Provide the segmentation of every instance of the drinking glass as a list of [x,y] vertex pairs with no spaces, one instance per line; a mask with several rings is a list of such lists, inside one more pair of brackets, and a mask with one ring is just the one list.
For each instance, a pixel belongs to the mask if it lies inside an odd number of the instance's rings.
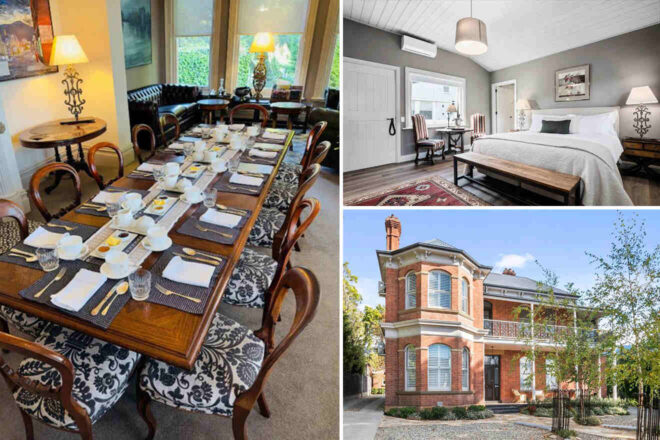
[[230,173],[235,174],[237,172],[240,161],[240,154],[236,154],[229,160],[228,165],[228,169]]
[[183,149],[185,157],[188,158],[193,154],[194,148],[194,144],[192,143],[184,143]]
[[149,271],[142,268],[139,268],[128,276],[130,290],[132,298],[137,301],[143,301],[147,299],[149,295],[151,288],[151,274]]
[[59,259],[55,249],[38,248],[36,251],[37,258],[42,269],[46,272],[50,272],[58,269],[59,265]]
[[159,187],[162,188],[164,187],[163,184],[166,174],[166,170],[164,166],[159,166],[161,167],[157,167],[153,168],[153,175]]
[[217,193],[217,189],[213,188],[207,188],[203,193],[204,200],[203,201],[205,207],[209,209],[213,208],[214,207],[216,203]]
[[120,210],[122,209],[121,205],[121,201],[118,201],[114,202],[107,202],[106,205],[107,212],[109,216],[111,219],[115,217],[119,211]]

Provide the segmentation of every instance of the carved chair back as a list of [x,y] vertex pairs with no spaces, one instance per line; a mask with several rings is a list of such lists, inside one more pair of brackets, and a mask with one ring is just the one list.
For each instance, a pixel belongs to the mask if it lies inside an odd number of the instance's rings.
[[161,115],[159,119],[159,124],[161,139],[163,146],[166,147],[169,145],[167,141],[166,132],[166,127],[171,124],[175,126],[175,133],[174,140],[178,139],[180,135],[180,124],[178,118],[174,114],[166,113]]
[[321,164],[327,155],[331,147],[330,141],[323,141],[316,146],[311,156],[311,164]]
[[[73,167],[67,164],[60,162],[54,162],[46,165],[35,172],[30,181],[28,193],[31,200],[46,220],[49,221],[54,218],[58,218],[70,211],[80,204],[82,195],[81,190],[81,184],[79,175]],[[72,175],[75,192],[74,193],[75,199],[73,203],[61,209],[56,214],[51,214],[46,207],[39,190],[39,185],[43,178],[54,172],[67,173]]]
[[[155,153],[156,145],[156,140],[155,135],[152,129],[149,125],[145,124],[138,124],[132,127],[132,141],[134,153],[136,157],[140,164],[152,157]],[[147,136],[150,142],[150,148],[148,156],[144,160],[141,155],[142,151],[139,145],[139,140],[145,138],[145,134]]]
[[[100,142],[91,147],[88,153],[88,163],[92,176],[101,190],[113,183],[124,176],[124,163],[123,156],[120,149],[114,144],[107,142]],[[98,173],[95,161],[96,154],[99,150],[104,148],[113,151],[117,157],[118,163],[118,172],[116,177],[104,183],[103,180],[103,176]]]
[[429,137],[426,122],[424,116],[420,114],[416,114],[412,116],[415,139],[416,142],[427,140]]
[[312,155],[316,145],[321,136],[327,127],[327,121],[320,121],[314,125],[310,131],[307,138],[305,149],[300,165],[305,169],[312,163]]
[[243,110],[256,110],[260,113],[261,125],[262,128],[266,127],[269,118],[269,114],[268,109],[258,104],[250,103],[244,103],[236,106],[232,108],[229,112],[229,124],[234,124],[233,120],[235,113],[239,112]]
[[0,199],[0,219],[10,217],[14,219],[18,222],[20,233],[21,240],[23,240],[27,237],[29,233],[28,226],[28,222],[26,217],[21,207],[12,201],[4,199]]

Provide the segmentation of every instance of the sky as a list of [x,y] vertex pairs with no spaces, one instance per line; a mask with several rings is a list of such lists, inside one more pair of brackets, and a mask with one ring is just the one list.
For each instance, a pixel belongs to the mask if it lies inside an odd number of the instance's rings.
[[[494,272],[501,272],[504,267],[512,267],[519,276],[523,276],[542,281],[542,272],[536,261],[557,274],[559,278],[558,287],[565,287],[566,283],[572,282],[580,289],[589,289],[594,282],[593,267],[585,251],[604,257],[609,251],[617,210],[585,209],[574,210],[566,209],[481,210],[472,208],[467,210],[445,209],[422,210],[416,209],[344,209],[343,234],[344,239],[343,258],[358,280],[358,288],[363,298],[363,305],[373,306],[384,303],[384,298],[377,296],[377,286],[380,276],[375,250],[385,250],[385,218],[391,214],[397,215],[402,224],[400,247],[436,238],[465,251],[481,264],[492,266]],[[647,244],[650,249],[660,244],[660,210],[622,210],[626,218],[637,214],[646,224]]]

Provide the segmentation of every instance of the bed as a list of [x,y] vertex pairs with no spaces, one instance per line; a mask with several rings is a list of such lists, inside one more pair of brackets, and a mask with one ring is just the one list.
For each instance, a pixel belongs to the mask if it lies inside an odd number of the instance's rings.
[[[614,128],[606,133],[590,133],[552,134],[528,131],[494,134],[480,137],[473,142],[472,151],[485,155],[578,176],[582,179],[582,201],[584,205],[625,206],[632,205],[632,201],[624,189],[622,179],[617,167],[617,162],[623,150],[619,137],[619,107],[594,107],[589,108],[551,109],[532,111],[538,115],[546,115],[553,117],[568,115],[589,116],[612,113]],[[490,177],[506,181],[503,177],[487,173]]]

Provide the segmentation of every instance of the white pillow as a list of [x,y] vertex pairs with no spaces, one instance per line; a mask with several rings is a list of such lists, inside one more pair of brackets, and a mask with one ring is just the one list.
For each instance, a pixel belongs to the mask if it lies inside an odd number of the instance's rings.
[[616,115],[616,111],[593,115],[582,115],[580,118],[580,123],[578,129],[580,134],[607,134],[616,135],[615,127]]
[[537,113],[533,113],[529,131],[536,132],[540,132],[542,127],[542,121],[545,120],[554,121],[567,120],[571,120],[569,128],[569,133],[573,134],[577,133],[578,117],[577,115],[568,114],[566,115],[545,115]]

